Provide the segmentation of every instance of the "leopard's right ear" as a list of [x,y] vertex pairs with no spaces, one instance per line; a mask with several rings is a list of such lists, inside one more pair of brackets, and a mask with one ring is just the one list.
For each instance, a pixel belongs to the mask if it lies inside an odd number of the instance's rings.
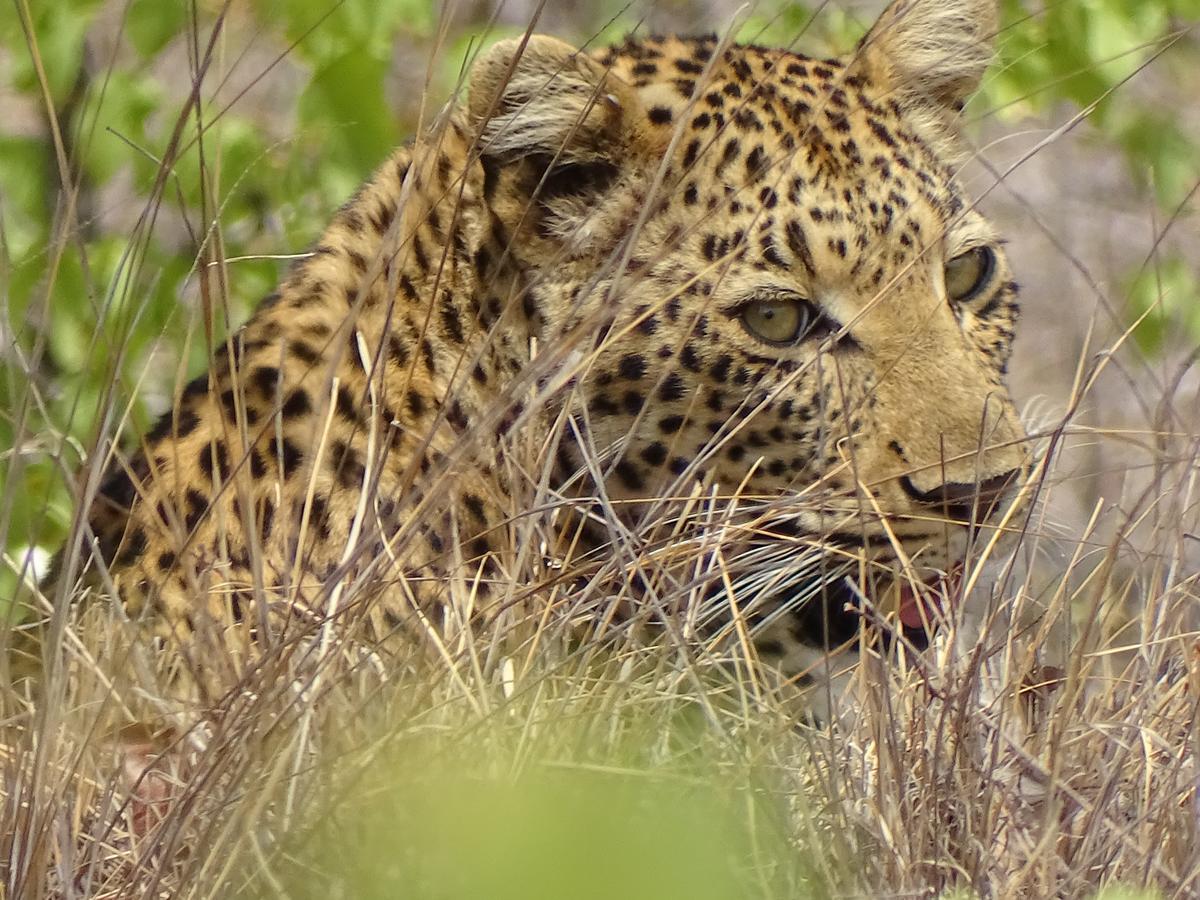
[[533,156],[549,157],[567,165],[626,158],[636,143],[644,138],[642,105],[632,88],[584,53],[559,40],[541,34],[500,41],[477,59],[470,74],[468,112],[481,155],[509,160]]

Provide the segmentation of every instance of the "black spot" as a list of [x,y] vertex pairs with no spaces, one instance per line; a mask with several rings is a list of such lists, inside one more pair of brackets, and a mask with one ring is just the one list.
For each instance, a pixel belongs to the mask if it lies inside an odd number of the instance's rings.
[[682,427],[685,421],[683,415],[672,415],[661,418],[658,423],[659,429],[665,433],[669,434],[678,432]]
[[601,394],[591,399],[589,406],[594,411],[601,415],[608,416],[615,415],[618,411],[618,407],[608,396]]
[[710,374],[713,379],[720,383],[726,383],[728,379],[730,368],[733,362],[732,357],[727,354],[722,354],[717,359],[710,369]]
[[630,354],[625,356],[620,360],[618,370],[620,377],[626,380],[633,381],[639,380],[644,376],[646,369],[646,362],[642,356],[635,354]]
[[227,389],[220,394],[220,402],[223,408],[226,418],[232,422],[236,422],[236,398],[232,389]]
[[747,176],[752,179],[756,179],[761,176],[765,163],[765,153],[763,147],[760,145],[754,148],[746,158],[745,165]]
[[214,456],[216,463],[215,471],[219,472],[221,478],[227,480],[229,476],[229,466],[227,449],[222,441],[216,440],[211,443],[202,445],[197,455],[197,462],[205,476],[211,480],[214,473]]
[[301,389],[296,389],[287,399],[280,410],[285,417],[298,417],[306,415],[311,411],[311,403],[307,392]]
[[801,226],[795,221],[789,221],[785,227],[786,240],[789,248],[809,272],[815,271],[815,265]]
[[[194,432],[200,423],[200,417],[193,411],[189,409],[180,411],[178,415],[178,421],[173,430],[171,430],[172,422],[172,416],[168,414],[162,418],[154,430],[156,432],[165,425],[166,429],[165,433],[157,437],[161,437],[170,432],[178,439],[184,438]],[[153,432],[146,439],[153,444],[157,439]]]
[[443,329],[450,340],[459,344],[464,343],[464,335],[458,312],[449,295],[443,297],[440,313]]
[[284,478],[288,478],[292,476],[302,463],[304,456],[303,452],[292,442],[285,437],[280,443],[279,448],[279,455],[282,461]]
[[644,405],[645,399],[641,393],[634,391],[627,391],[622,399],[622,407],[627,414],[631,415],[635,415],[639,413]]
[[213,445],[219,473],[224,481],[229,479],[231,472],[227,448],[224,442],[216,441]]
[[310,345],[301,341],[294,341],[289,344],[289,352],[311,368],[320,362],[321,357],[318,351]]
[[414,233],[411,240],[411,244],[414,261],[418,269],[423,272],[429,270],[429,263],[428,258],[419,234]]
[[720,176],[725,168],[737,158],[740,152],[740,147],[737,138],[730,138],[726,143],[723,149],[721,157],[715,169],[717,175]]
[[659,325],[657,317],[653,315],[647,315],[639,321],[636,327],[637,331],[644,335],[653,335],[658,331]]
[[628,488],[632,490],[639,490],[643,488],[644,482],[638,467],[626,459],[622,459],[615,467],[614,472],[622,483]]
[[321,540],[328,540],[331,534],[330,523],[327,502],[322,496],[313,496],[309,508],[309,523],[317,529],[317,534]]
[[195,530],[202,518],[208,510],[208,499],[196,489],[188,489],[185,496],[186,504],[185,525],[189,532]]
[[383,234],[390,226],[394,218],[395,208],[391,202],[383,201],[371,216],[371,223],[377,234]]
[[763,259],[768,263],[779,268],[787,268],[787,263],[780,255],[775,245],[772,235],[768,233],[763,236],[760,243]]
[[409,353],[399,335],[391,334],[388,340],[388,353],[390,358],[398,367],[402,367],[406,366],[409,358]]
[[401,293],[407,300],[414,301],[418,299],[418,294],[410,278],[406,275],[401,275],[399,279],[398,284]]
[[481,498],[474,494],[468,493],[463,496],[463,504],[471,514],[481,521],[485,521],[484,504]]
[[672,402],[680,399],[686,394],[686,387],[682,378],[675,372],[670,372],[663,381],[659,389],[659,396],[663,401]]
[[337,392],[336,405],[337,412],[346,420],[350,422],[358,422],[360,418],[354,399],[350,391],[345,385],[340,385]]
[[648,116],[651,122],[658,125],[667,125],[671,123],[672,119],[672,113],[669,108],[661,106],[656,106],[649,109]]
[[120,553],[114,562],[119,566],[126,565],[141,557],[145,551],[147,543],[145,531],[140,527],[135,527],[126,533],[122,541]]
[[660,466],[666,461],[667,451],[665,445],[660,442],[654,442],[646,447],[641,453],[641,457],[644,461],[653,466]]
[[269,500],[264,500],[260,521],[260,525],[261,535],[264,541],[269,538],[272,531],[275,509],[273,503]]
[[207,393],[209,385],[209,375],[206,373],[201,375],[189,382],[182,393],[183,398],[195,397]]
[[146,436],[147,442],[152,444],[162,439],[171,433],[173,422],[173,413],[167,413],[159,418],[156,424]]
[[689,343],[684,345],[680,355],[680,361],[683,366],[690,371],[698,373],[702,371],[703,367],[702,363],[692,344]]
[[349,488],[359,487],[363,484],[366,472],[365,468],[357,451],[342,441],[334,441],[331,447],[331,462],[339,483],[343,486]]
[[263,366],[255,368],[250,377],[251,382],[255,387],[266,399],[273,400],[279,383],[280,373],[276,367]]

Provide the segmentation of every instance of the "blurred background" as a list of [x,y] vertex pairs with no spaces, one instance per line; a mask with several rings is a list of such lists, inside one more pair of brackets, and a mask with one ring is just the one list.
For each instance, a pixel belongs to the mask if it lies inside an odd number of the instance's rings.
[[[848,51],[884,4],[875,0],[801,4],[769,0],[743,5],[731,0],[432,2],[428,0],[59,0],[55,3],[17,0],[0,11],[0,543],[7,555],[0,586],[8,594],[20,570],[59,542],[71,524],[73,472],[113,434],[130,440],[166,408],[176,380],[202,369],[212,342],[242,320],[371,168],[452,96],[469,55],[483,43],[534,26],[582,44],[599,45],[633,31],[737,31],[741,38],[825,55]],[[1047,533],[1081,537],[1099,509],[1098,542],[1131,517],[1193,515],[1154,496],[1163,460],[1187,456],[1199,418],[1195,350],[1200,338],[1200,234],[1196,197],[1200,165],[1200,0],[1005,0],[999,59],[968,111],[971,139],[980,152],[966,174],[970,188],[1010,243],[1009,252],[1023,289],[1024,320],[1011,370],[1012,389],[1032,424],[1052,435],[1066,422],[1045,524]],[[202,291],[201,268],[227,279],[216,299]]]

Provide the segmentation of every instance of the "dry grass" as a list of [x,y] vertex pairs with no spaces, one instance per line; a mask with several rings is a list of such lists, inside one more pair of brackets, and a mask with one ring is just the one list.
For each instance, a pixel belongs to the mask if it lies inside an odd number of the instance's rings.
[[[548,486],[546,436],[529,432],[511,459],[533,514],[510,526],[521,547],[501,613],[486,628],[462,627],[476,603],[469,573],[453,583],[453,613],[407,654],[363,645],[353,635],[363,582],[339,586],[341,612],[270,648],[200,724],[161,691],[163,658],[150,646],[132,646],[104,603],[71,617],[63,598],[51,597],[59,660],[35,689],[4,675],[0,770],[4,897],[14,897],[550,896],[608,897],[606,875],[629,897],[669,897],[675,887],[694,897],[908,896],[1083,897],[1114,883],[1155,887],[1168,897],[1200,894],[1196,796],[1200,644],[1197,640],[1198,454],[1194,410],[1177,408],[1172,387],[1140,397],[1153,414],[1141,434],[1080,427],[1076,411],[1093,403],[1096,379],[1118,354],[1120,340],[1080,360],[1074,392],[1039,426],[1044,455],[1032,514],[1012,527],[1016,548],[969,569],[966,597],[927,654],[884,658],[868,648],[851,681],[838,728],[798,725],[794,707],[743,660],[746,622],[722,606],[729,625],[714,635],[698,625],[711,579],[737,580],[746,526],[721,528],[733,499],[754,508],[754,498],[715,497],[711,485],[689,485],[636,528],[614,529],[612,557],[593,563],[550,551],[571,503]],[[1072,491],[1073,464],[1062,448],[1109,440],[1135,444],[1143,491],[1119,510],[1099,502],[1086,525],[1067,534],[1053,522],[1056,492]],[[175,722],[174,743],[150,778],[132,789],[110,736],[128,720]],[[657,601],[630,622],[613,614],[632,599],[627,573],[637,569]],[[168,786],[170,804],[132,803],[131,795]],[[565,849],[586,839],[594,853],[574,858]],[[65,227],[51,256],[71,252]],[[74,193],[67,189],[64,222],[73,219]]]

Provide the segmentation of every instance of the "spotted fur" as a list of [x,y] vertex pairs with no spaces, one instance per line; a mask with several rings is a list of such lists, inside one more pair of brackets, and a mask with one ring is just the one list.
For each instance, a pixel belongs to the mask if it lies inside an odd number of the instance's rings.
[[[476,61],[465,101],[451,105],[428,132],[395,153],[338,213],[317,243],[129,457],[115,460],[87,515],[97,550],[91,569],[112,578],[128,615],[185,644],[215,622],[231,647],[266,641],[292,624],[319,621],[349,592],[373,599],[366,619],[376,638],[448,617],[446,578],[471,581],[476,615],[486,615],[513,564],[528,489],[514,482],[511,446],[557,433],[552,485],[577,498],[603,496],[628,522],[655,510],[654,500],[703,481],[719,497],[738,492],[765,522],[743,561],[804,559],[758,622],[758,654],[798,678],[818,668],[828,646],[856,633],[859,624],[812,579],[810,546],[859,565],[837,568],[868,591],[874,572],[947,570],[960,560],[974,529],[998,520],[1001,494],[1024,479],[1025,439],[1003,381],[1017,316],[1016,289],[995,235],[964,194],[954,172],[966,148],[956,130],[957,113],[988,63],[996,11],[985,0],[897,0],[851,56],[827,60],[704,38],[648,37],[588,55],[546,36],[501,42]],[[745,327],[745,304],[766,297],[800,304],[814,327],[798,340],[772,345]],[[960,302],[946,296],[945,263],[975,247],[989,247],[994,268],[983,291]],[[605,530],[587,526],[569,536],[580,553],[604,550]]]

